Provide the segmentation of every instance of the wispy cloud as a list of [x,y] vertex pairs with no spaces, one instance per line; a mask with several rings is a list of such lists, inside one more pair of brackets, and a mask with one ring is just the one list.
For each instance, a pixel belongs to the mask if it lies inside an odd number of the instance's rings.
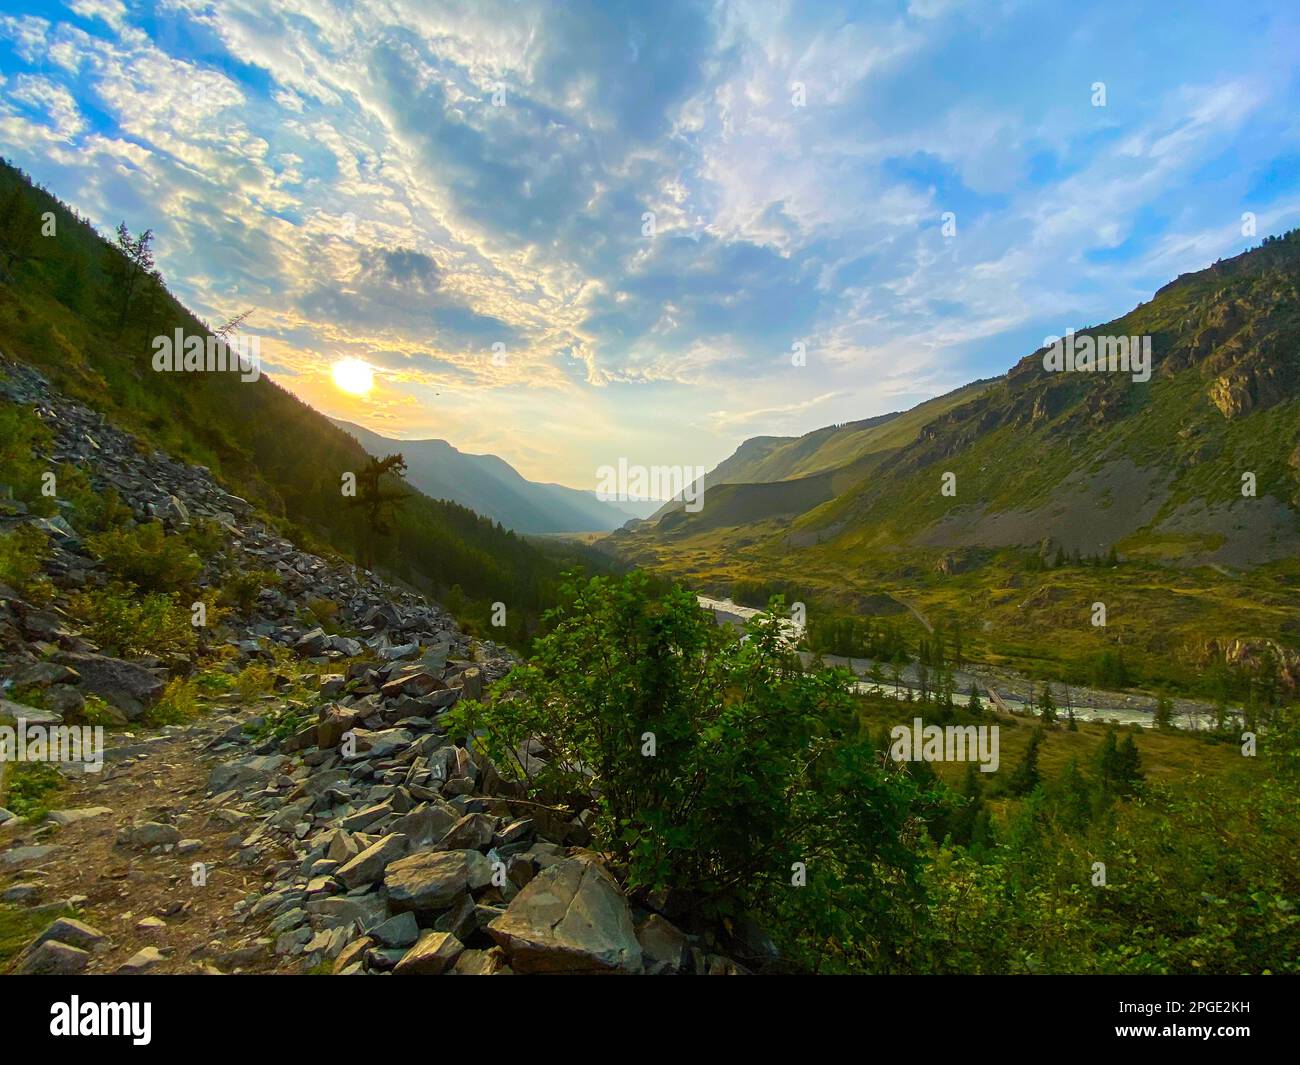
[[[218,320],[248,307],[286,386],[324,410],[401,435],[444,436],[462,448],[501,453],[533,477],[587,487],[608,458],[713,464],[749,433],[794,432],[883,412],[1006,368],[1048,333],[1117,316],[1172,276],[1246,247],[1238,219],[1255,210],[1262,235],[1300,223],[1295,55],[1300,19],[1291,4],[1192,6],[1158,33],[1119,0],[1082,13],[1038,3],[786,4],[764,0],[670,1],[644,7],[581,1],[301,0],[288,7],[241,0],[72,0],[0,16],[0,134],[5,154],[108,229],[120,220],[158,232],[159,261],[173,288],[202,315]],[[367,358],[380,372],[370,399],[346,398],[330,384],[329,365],[339,357]]]

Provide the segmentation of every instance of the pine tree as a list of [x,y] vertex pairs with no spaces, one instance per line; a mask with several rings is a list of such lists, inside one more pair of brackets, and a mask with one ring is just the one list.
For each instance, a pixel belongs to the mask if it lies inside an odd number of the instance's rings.
[[1173,703],[1167,693],[1162,692],[1158,698],[1154,713],[1154,724],[1161,729],[1168,729],[1173,727]]
[[969,689],[968,700],[968,709],[971,714],[976,715],[983,715],[984,709],[977,686],[973,681]]
[[1038,708],[1041,721],[1044,725],[1054,725],[1057,719],[1057,707],[1051,692],[1050,684],[1044,683],[1040,692],[1038,703]]
[[1045,733],[1041,726],[1035,728],[1030,737],[1028,746],[1020,762],[1014,770],[1008,783],[1008,790],[1010,794],[1017,796],[1027,795],[1037,787],[1041,780],[1038,764],[1039,752]]
[[1122,787],[1122,794],[1133,795],[1144,781],[1144,774],[1141,767],[1141,759],[1133,735],[1129,733],[1118,749],[1118,766]]

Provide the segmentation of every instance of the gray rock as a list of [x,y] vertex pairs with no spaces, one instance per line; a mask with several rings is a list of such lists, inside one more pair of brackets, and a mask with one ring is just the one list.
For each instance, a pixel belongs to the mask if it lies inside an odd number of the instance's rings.
[[150,946],[141,949],[133,955],[116,970],[117,975],[141,975],[147,973],[165,961],[165,957],[158,948]]
[[118,841],[129,846],[145,848],[162,845],[173,845],[179,842],[181,838],[179,830],[173,826],[154,822],[147,822],[122,829],[118,835]]
[[420,933],[419,927],[414,914],[410,912],[401,912],[372,929],[370,934],[386,947],[410,947],[416,943]]
[[495,822],[491,817],[480,813],[470,813],[459,819],[439,842],[439,850],[483,850],[490,846],[495,834]]
[[56,845],[35,845],[11,848],[0,853],[0,866],[7,867],[14,867],[25,864],[42,861],[54,855],[60,848]]
[[166,683],[149,670],[137,664],[97,654],[62,652],[56,660],[74,669],[80,676],[79,689],[99,696],[117,708],[130,720],[137,720],[160,697]]
[[18,975],[70,975],[82,972],[86,969],[91,957],[87,951],[56,940],[51,939],[41,942],[21,957],[15,970]]
[[339,868],[335,876],[349,890],[377,881],[384,876],[386,868],[406,851],[407,837],[399,833],[393,833],[376,842]]
[[51,923],[33,942],[33,948],[51,939],[87,951],[93,951],[111,945],[108,936],[91,926],[73,918],[61,917]]
[[479,890],[491,882],[493,864],[485,857],[473,849],[416,853],[391,864],[385,874],[385,883],[390,907],[396,911],[438,911],[448,908],[465,892]]
[[60,826],[66,826],[81,821],[108,815],[113,812],[109,807],[87,807],[49,812],[46,819]]
[[684,967],[689,954],[689,941],[684,933],[660,915],[654,913],[643,922],[637,932],[637,938],[643,953],[643,960],[648,972],[677,973]]
[[429,931],[403,956],[394,969],[395,975],[440,975],[453,965],[464,949],[464,945],[452,934],[445,932]]
[[595,863],[572,857],[544,870],[521,890],[503,915],[492,922],[488,931],[507,953],[512,968],[518,972],[639,972],[643,960],[628,904],[611,877]]

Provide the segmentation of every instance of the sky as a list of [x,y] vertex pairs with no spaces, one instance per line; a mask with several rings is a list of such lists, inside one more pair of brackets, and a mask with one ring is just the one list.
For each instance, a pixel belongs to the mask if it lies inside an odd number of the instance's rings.
[[[444,438],[463,451],[497,453],[531,479],[593,489],[604,465],[712,467],[749,436],[790,435],[900,409],[1008,368],[1051,336],[1116,318],[1170,280],[1300,224],[1300,5],[1285,3],[1085,3],[931,0],[891,3],[464,0],[335,0],[0,3],[0,153],[108,232],[120,222],[156,231],[157,261],[173,293],[214,326],[246,310],[268,375],[318,409],[399,439]],[[359,396],[336,387],[333,366],[358,359],[374,368],[374,388]]]

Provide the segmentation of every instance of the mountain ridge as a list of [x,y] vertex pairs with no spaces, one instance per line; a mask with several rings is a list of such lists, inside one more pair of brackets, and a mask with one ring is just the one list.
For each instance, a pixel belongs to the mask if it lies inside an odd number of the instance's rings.
[[332,423],[354,437],[374,457],[400,452],[408,463],[406,478],[430,498],[451,500],[520,533],[544,534],[612,531],[630,520],[643,516],[648,507],[602,501],[592,492],[556,484],[528,480],[499,455],[465,453],[446,440],[435,438],[411,440],[389,438],[348,420],[331,418]]

